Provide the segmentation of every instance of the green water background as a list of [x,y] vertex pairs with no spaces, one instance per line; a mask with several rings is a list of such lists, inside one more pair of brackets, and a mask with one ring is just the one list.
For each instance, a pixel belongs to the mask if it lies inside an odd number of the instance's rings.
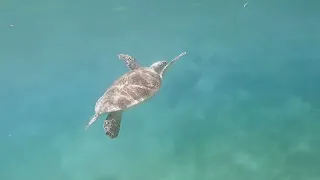
[[[243,0],[151,1],[144,0],[134,1],[125,0],[65,1],[45,1],[0,0],[0,104],[1,114],[0,137],[0,180],[287,180],[320,180],[320,82],[320,2],[315,0],[267,0],[249,0],[246,8]],[[125,53],[135,56],[141,64],[147,66],[158,60],[169,60],[185,50],[189,54],[175,64],[166,75],[161,91],[150,101],[127,111],[124,115],[119,138],[111,140],[105,136],[102,127],[103,117],[85,132],[84,128],[93,114],[95,102],[115,78],[128,71],[123,62],[117,60],[117,53]]]

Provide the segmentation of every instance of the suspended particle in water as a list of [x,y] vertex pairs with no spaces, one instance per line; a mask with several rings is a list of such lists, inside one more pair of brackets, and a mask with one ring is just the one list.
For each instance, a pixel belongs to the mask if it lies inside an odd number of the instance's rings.
[[245,1],[244,8],[247,6],[248,2],[249,1]]

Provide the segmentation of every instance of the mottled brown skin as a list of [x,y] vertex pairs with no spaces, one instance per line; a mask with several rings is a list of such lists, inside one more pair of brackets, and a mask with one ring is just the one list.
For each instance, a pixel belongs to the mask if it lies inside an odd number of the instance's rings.
[[155,72],[149,68],[140,68],[133,71],[131,71],[125,74],[112,84],[110,88],[106,91],[102,97],[97,103],[98,106],[104,108],[98,113],[104,113],[122,110],[133,106],[139,103],[155,94],[159,89],[161,85],[161,77]]
[[116,138],[118,136],[120,129],[120,127],[122,119],[122,111],[117,111],[115,112],[109,113],[105,121],[104,122],[103,127],[105,131],[105,134],[111,138]]

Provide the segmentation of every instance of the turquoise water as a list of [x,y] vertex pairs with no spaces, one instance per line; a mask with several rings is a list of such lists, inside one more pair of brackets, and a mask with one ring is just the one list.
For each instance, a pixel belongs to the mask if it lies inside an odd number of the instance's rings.
[[[1,0],[0,5],[0,100],[1,115],[0,138],[0,180],[287,180],[320,180],[320,86],[319,82],[320,48],[320,2],[313,0],[304,1],[298,0],[249,0],[244,8],[245,1],[240,0],[214,1],[205,0],[189,1],[125,1],[121,0],[113,1],[45,1]],[[169,60],[185,50],[188,54],[171,67],[165,77],[162,88],[156,96],[149,101],[125,112],[118,138],[110,139],[105,135],[102,126],[104,115],[85,132],[84,128],[94,113],[94,104],[113,81],[128,70],[124,63],[117,59],[117,54],[126,53],[136,57],[141,64],[148,66],[158,60]]]

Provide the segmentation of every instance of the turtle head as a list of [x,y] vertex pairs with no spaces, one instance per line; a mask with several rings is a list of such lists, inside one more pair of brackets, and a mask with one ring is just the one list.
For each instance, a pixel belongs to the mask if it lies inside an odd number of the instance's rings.
[[168,70],[168,67],[178,60],[183,56],[186,55],[186,52],[184,52],[182,53],[177,56],[172,60],[168,63],[167,61],[159,61],[154,63],[149,67],[151,68],[160,75],[161,79],[162,78],[164,73]]
[[151,68],[160,75],[161,75],[162,78],[162,73],[164,69],[168,63],[167,61],[159,61],[154,63],[149,67]]

